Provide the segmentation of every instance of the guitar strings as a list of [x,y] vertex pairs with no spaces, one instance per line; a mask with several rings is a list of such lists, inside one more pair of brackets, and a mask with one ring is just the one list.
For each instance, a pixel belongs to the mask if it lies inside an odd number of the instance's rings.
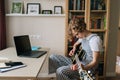
[[[80,44],[79,51],[76,51],[80,54],[77,55],[79,56],[82,51],[82,46]],[[73,63],[76,59],[75,58],[75,54],[72,56],[74,57],[72,61]],[[76,54],[77,54],[77,53],[76,52]]]

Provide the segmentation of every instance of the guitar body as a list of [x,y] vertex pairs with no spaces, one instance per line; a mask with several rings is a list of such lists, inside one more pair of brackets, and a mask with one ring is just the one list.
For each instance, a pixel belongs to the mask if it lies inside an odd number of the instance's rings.
[[73,64],[76,64],[75,55],[77,54],[80,61],[84,60],[86,56],[86,54],[85,50],[82,49],[81,42],[80,44],[76,46],[76,49],[74,55],[72,57]]

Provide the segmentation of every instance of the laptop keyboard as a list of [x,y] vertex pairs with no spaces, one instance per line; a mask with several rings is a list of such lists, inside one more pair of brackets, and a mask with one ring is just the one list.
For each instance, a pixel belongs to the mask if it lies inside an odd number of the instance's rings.
[[22,56],[35,58],[38,58],[43,55],[47,53],[47,51],[32,51],[30,52],[24,53],[24,55],[19,55]]

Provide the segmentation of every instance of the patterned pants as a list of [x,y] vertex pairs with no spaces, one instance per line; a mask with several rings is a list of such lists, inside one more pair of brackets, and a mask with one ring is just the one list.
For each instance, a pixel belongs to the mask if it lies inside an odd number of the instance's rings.
[[64,56],[52,54],[51,56],[50,54],[49,61],[49,73],[53,73],[56,72],[56,74],[57,80],[78,80],[79,79],[79,75],[78,71],[75,71],[71,70],[70,66],[72,65],[72,62],[70,58]]

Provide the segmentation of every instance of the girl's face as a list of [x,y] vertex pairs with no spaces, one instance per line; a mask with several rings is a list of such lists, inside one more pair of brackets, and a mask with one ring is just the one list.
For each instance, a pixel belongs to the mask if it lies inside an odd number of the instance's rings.
[[85,36],[85,32],[78,32],[77,30],[73,29],[72,28],[72,32],[73,36],[76,36],[78,38],[84,38]]
[[84,36],[84,32],[78,32],[76,35],[77,38],[84,38],[85,34]]

